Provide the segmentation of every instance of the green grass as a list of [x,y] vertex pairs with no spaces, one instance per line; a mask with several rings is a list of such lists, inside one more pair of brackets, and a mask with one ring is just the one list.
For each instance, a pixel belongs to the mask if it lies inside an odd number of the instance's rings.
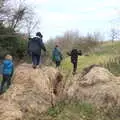
[[[55,107],[51,108],[49,108],[47,112],[44,114],[42,119],[40,120],[97,120],[99,115],[100,118],[100,114],[98,114],[98,110],[93,105],[83,102],[85,103],[82,103],[74,101],[75,102],[71,101],[73,102],[67,103],[61,102],[56,105]],[[45,119],[46,118],[48,119]]]
[[99,109],[93,105],[86,102],[75,101],[73,100],[74,101],[69,101],[66,103],[63,101],[58,103],[55,107],[49,108],[47,112],[43,113],[39,116],[41,118],[38,120],[119,120],[120,114],[119,116],[120,109],[115,107],[116,108],[113,108],[106,110],[102,108],[103,109]]
[[118,41],[119,42],[115,42],[113,43],[109,42],[105,43],[98,47],[96,51],[95,50],[95,54],[100,55],[108,54],[111,55],[115,55],[116,53],[116,55],[120,53],[120,42]]
[[[78,60],[78,71],[80,71],[84,68],[92,64],[97,64],[102,63],[109,60],[110,56],[111,55],[100,55],[102,56],[95,55],[91,55],[89,56],[80,56]],[[63,69],[70,70],[72,66],[71,61],[70,63],[70,58],[66,58],[62,64],[63,68]]]
[[[65,100],[67,101],[62,101],[58,103],[53,107],[50,108],[44,113],[39,114],[34,117],[36,118],[29,118],[29,116],[27,116],[27,119],[30,120],[69,120],[120,120],[120,108],[117,108],[115,107],[111,109],[107,110],[99,109],[95,106],[86,102],[76,101],[73,100],[69,101]],[[113,73],[116,75],[120,75],[120,55],[119,57],[120,49],[120,42],[114,42],[112,45],[111,42],[108,42],[103,44],[94,50],[93,51],[93,52],[88,55],[90,56],[80,56],[78,62],[78,70],[76,71],[80,72],[86,67],[93,64],[100,64],[107,68],[108,69]],[[72,71],[72,65],[70,59],[70,57],[67,57],[67,58],[63,60],[61,67],[62,70],[65,71],[65,76],[66,76],[65,80],[67,80],[69,76],[66,74],[69,74],[70,71]],[[0,82],[2,78],[0,76]]]

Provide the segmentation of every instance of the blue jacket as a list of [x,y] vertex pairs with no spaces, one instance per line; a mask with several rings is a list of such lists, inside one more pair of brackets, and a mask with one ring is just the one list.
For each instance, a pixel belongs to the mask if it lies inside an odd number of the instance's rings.
[[3,74],[6,75],[12,75],[13,73],[14,66],[12,61],[10,60],[4,60],[3,63]]
[[62,56],[61,52],[58,48],[54,48],[53,52],[52,53],[52,57],[53,61],[61,61],[62,60]]
[[41,54],[41,50],[42,48],[45,52],[46,50],[46,49],[42,40],[43,39],[39,37],[35,37],[31,39],[28,43],[28,53],[32,53],[40,55]]

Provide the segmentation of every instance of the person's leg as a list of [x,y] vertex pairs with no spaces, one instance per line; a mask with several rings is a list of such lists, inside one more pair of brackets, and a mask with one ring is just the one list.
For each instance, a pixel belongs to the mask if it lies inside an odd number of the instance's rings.
[[11,77],[12,76],[8,75],[6,80],[7,84],[7,90],[11,84]]
[[36,68],[37,63],[37,59],[35,54],[33,52],[32,54],[32,58],[33,68]]
[[56,67],[59,67],[60,65],[60,61],[56,61]]
[[40,63],[40,55],[36,55],[37,62],[36,65],[39,65]]
[[58,61],[58,68],[60,66],[61,62],[62,61]]
[[74,62],[73,65],[73,74],[75,74],[77,69],[77,62]]
[[55,63],[57,68],[58,65],[57,60]]
[[7,78],[6,75],[3,75],[3,79],[1,84],[0,93],[2,93],[4,88],[5,83]]

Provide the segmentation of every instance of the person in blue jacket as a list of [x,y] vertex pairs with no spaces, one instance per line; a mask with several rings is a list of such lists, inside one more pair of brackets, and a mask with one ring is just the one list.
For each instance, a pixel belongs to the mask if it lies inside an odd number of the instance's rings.
[[60,50],[58,45],[56,45],[52,52],[52,59],[55,64],[56,64],[56,67],[59,67],[61,63],[62,59],[62,54]]
[[5,92],[3,91],[4,87],[4,86],[7,82],[7,90],[11,84],[11,78],[13,74],[14,69],[14,65],[12,60],[12,56],[8,54],[5,56],[5,60],[3,62],[3,69],[2,73],[3,75],[3,79],[1,83],[0,93],[1,93]]
[[41,49],[45,51],[43,52],[46,52],[46,49],[44,45],[43,40],[42,41],[43,35],[39,32],[37,32],[36,35],[36,37],[30,39],[28,43],[28,53],[31,57],[32,56],[33,67],[34,69],[38,66],[39,66],[41,54]]

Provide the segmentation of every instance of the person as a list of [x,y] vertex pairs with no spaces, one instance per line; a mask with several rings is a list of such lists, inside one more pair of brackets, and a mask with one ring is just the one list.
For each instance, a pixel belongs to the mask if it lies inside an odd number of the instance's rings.
[[75,49],[71,49],[73,50],[69,53],[70,52],[66,53],[70,56],[71,56],[71,62],[73,65],[73,75],[77,74],[76,73],[78,60],[78,55],[82,56],[80,55],[82,55],[82,51],[80,49],[78,52],[78,50],[74,48]]
[[41,49],[45,51],[43,52],[46,52],[46,49],[42,39],[43,37],[43,35],[39,32],[37,32],[36,35],[36,37],[30,39],[28,43],[28,53],[31,57],[32,56],[33,67],[34,69],[38,66],[39,66],[41,54]]
[[55,64],[56,64],[56,67],[59,67],[61,63],[62,59],[62,54],[60,50],[58,45],[56,45],[52,52],[52,59]]
[[3,69],[2,73],[3,75],[3,79],[1,83],[0,93],[1,93],[5,92],[3,91],[5,83],[7,83],[7,90],[11,84],[11,79],[13,75],[14,68],[13,59],[11,55],[7,54],[5,57],[5,60],[3,62]]

